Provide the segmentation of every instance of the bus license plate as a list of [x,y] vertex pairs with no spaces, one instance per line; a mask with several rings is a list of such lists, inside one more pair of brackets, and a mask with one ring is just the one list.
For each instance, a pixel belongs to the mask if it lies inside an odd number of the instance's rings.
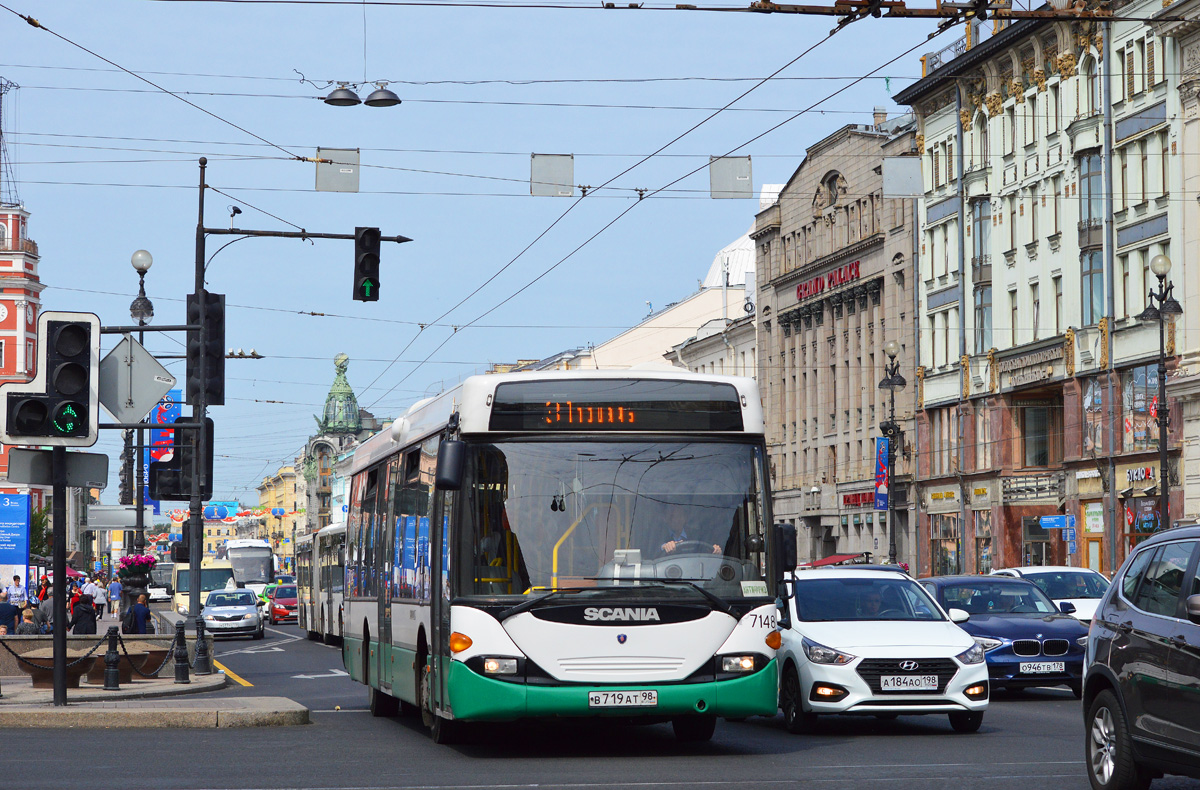
[[1065,662],[1020,662],[1019,667],[1020,673],[1025,674],[1052,673],[1060,673],[1065,671]]
[[938,675],[922,675],[918,676],[880,676],[880,686],[882,690],[908,690],[935,691],[939,689]]
[[588,699],[590,708],[657,707],[657,690],[632,690],[630,691],[597,691],[589,692]]

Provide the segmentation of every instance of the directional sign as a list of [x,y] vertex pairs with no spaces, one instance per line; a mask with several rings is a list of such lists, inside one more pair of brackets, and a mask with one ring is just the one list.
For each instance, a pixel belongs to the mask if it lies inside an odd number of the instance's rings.
[[118,422],[139,422],[176,383],[176,379],[139,343],[127,334],[101,362],[99,369],[99,401]]
[[1063,529],[1067,527],[1067,517],[1063,515],[1056,515],[1054,516],[1044,516],[1040,517],[1040,526],[1044,529]]
[[1074,527],[1066,527],[1063,532],[1063,539],[1069,542],[1074,542],[1076,539],[1076,532]]
[[1075,540],[1071,540],[1068,545],[1068,553],[1072,555],[1077,554],[1077,544]]
[[1067,515],[1067,526],[1073,530],[1076,526],[1076,515]]

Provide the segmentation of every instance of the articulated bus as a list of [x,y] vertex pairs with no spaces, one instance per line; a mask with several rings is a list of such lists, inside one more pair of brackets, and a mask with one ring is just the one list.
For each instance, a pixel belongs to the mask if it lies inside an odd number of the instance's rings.
[[300,628],[306,631],[308,638],[330,644],[339,643],[343,635],[343,622],[342,603],[345,572],[345,541],[346,527],[343,522],[326,526],[317,533],[298,537],[296,541],[297,584],[298,590],[298,623]]
[[678,740],[711,739],[717,719],[776,714],[777,705],[777,608],[785,555],[794,557],[795,533],[783,525],[772,529],[762,410],[754,380],[660,370],[521,373],[470,377],[451,391],[417,403],[389,429],[362,443],[354,454],[346,539],[343,662],[351,677],[367,685],[373,714],[419,713],[437,743],[458,738],[462,723],[503,721],[529,717],[611,717],[672,722]]

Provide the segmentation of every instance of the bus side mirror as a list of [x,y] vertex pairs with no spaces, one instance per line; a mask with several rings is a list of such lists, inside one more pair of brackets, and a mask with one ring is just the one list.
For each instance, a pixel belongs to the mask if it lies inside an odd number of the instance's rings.
[[456,491],[461,489],[463,473],[465,464],[466,450],[464,442],[457,440],[445,440],[440,443],[438,451],[435,481],[435,485],[438,490]]
[[797,533],[794,525],[783,523],[778,523],[773,526],[773,535],[776,560],[775,564],[777,580],[782,581],[787,573],[794,571],[798,563],[797,550]]
[[166,591],[168,596],[174,596],[175,592],[171,584],[168,583],[166,586]]

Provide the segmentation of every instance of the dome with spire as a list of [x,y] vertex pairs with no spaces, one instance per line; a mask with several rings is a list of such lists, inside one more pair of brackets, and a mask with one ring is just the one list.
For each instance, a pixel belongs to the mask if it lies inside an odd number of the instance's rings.
[[362,429],[362,421],[356,397],[346,377],[349,361],[348,355],[340,352],[334,359],[336,375],[326,399],[323,415],[317,419],[320,434],[356,434]]

